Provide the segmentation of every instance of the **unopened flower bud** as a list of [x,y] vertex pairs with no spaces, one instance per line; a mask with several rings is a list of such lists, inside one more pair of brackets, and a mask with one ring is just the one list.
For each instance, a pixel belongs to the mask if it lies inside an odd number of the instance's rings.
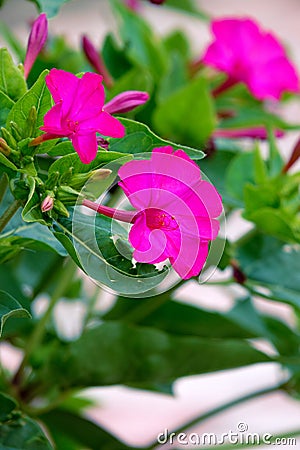
[[43,201],[41,205],[41,211],[44,213],[49,211],[53,209],[54,203],[53,197],[52,197],[49,195],[47,195]]
[[102,148],[106,150],[110,149],[109,148],[109,144],[108,140],[105,139],[99,136],[97,136],[97,144]]
[[66,204],[70,205],[74,205],[77,202],[78,198],[81,194],[70,186],[60,186],[58,189],[57,194],[57,198],[58,198],[63,202]]
[[33,137],[35,133],[36,124],[37,118],[37,111],[35,106],[32,106],[29,112],[28,118],[27,119],[28,131],[27,133],[28,137]]
[[2,127],[1,128],[1,134],[3,138],[11,148],[16,149],[17,147],[17,143],[13,136],[9,132],[6,128]]
[[89,39],[87,36],[83,36],[82,39],[82,48],[88,61],[98,74],[102,75],[104,81],[107,86],[107,87],[111,88],[113,85],[113,81],[105,65],[103,60],[100,55],[98,51],[93,44]]
[[8,145],[6,141],[2,138],[0,138],[0,152],[6,156],[9,156],[11,152],[11,148]]
[[12,135],[16,141],[19,141],[23,139],[21,130],[20,129],[16,122],[12,121],[10,121],[10,126]]
[[150,3],[157,4],[155,5],[160,5],[164,3],[166,1],[164,0],[150,0]]
[[43,13],[34,21],[31,30],[29,37],[27,46],[27,50],[24,63],[24,74],[26,80],[34,63],[36,59],[43,47],[46,41],[48,33],[48,26],[46,14]]
[[97,169],[99,170],[92,171],[91,174],[93,181],[98,181],[107,179],[111,174],[113,172],[109,169]]
[[67,209],[63,203],[60,200],[56,199],[55,199],[53,207],[55,211],[64,216],[68,218],[69,217],[69,213]]
[[122,93],[114,97],[114,98],[104,105],[103,110],[110,114],[118,114],[128,112],[143,104],[148,101],[150,95],[146,92],[138,91],[126,91]]

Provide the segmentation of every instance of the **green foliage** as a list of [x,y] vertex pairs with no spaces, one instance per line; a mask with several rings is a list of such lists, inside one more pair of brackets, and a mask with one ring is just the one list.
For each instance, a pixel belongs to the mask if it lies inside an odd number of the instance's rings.
[[56,15],[61,7],[70,0],[29,0],[36,4],[37,8],[41,14],[43,12],[47,14],[48,18],[50,18]]
[[196,79],[184,87],[167,97],[167,99],[160,104],[155,112],[154,119],[155,126],[158,132],[163,135],[166,134],[173,140],[183,142],[190,142],[195,146],[203,146],[213,130],[216,122],[215,113],[213,103],[209,93],[207,83],[205,79],[200,77]]
[[10,318],[19,318],[30,317],[29,312],[21,306],[19,302],[10,295],[4,291],[0,291],[0,337],[1,337],[4,324]]
[[172,381],[179,377],[228,369],[255,363],[271,361],[269,357],[253,348],[245,341],[225,339],[218,341],[210,339],[189,336],[177,337],[152,328],[130,326],[123,323],[113,322],[108,322],[86,331],[80,339],[55,351],[42,371],[41,376],[58,384],[63,388],[132,383],[164,383]]
[[28,450],[54,450],[37,422],[25,416],[23,416],[9,422],[0,426],[0,443],[3,450],[17,450],[21,449]]
[[6,48],[0,48],[0,91],[7,96],[10,100],[14,102],[24,95],[26,91],[26,84],[22,73],[20,69],[15,66],[11,57]]

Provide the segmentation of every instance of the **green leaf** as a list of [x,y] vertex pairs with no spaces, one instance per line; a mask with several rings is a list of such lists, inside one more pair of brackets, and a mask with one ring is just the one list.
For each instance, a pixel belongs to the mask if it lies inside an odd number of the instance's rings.
[[0,445],[2,450],[53,450],[53,449],[38,423],[28,417],[21,417],[0,426]]
[[300,266],[299,247],[288,245],[278,239],[260,234],[258,234],[245,245],[237,249],[234,258],[238,260],[241,269],[248,278],[252,285],[263,286],[269,289],[272,296],[275,300],[287,303],[297,308],[300,308],[300,280],[299,276],[300,270]]
[[17,318],[22,318],[26,317],[29,318],[31,317],[28,311],[21,306],[20,303],[9,294],[3,291],[0,291],[0,338],[2,334],[3,327],[6,321],[7,320],[12,317]]
[[169,141],[161,139],[156,135],[144,124],[120,117],[120,120],[126,128],[126,136],[121,139],[110,139],[110,152],[113,151],[123,153],[130,153],[134,154],[138,153],[151,152],[156,147],[171,145],[175,149],[183,149],[192,159],[196,160],[204,158],[205,154],[200,150],[199,150],[181,145],[175,144]]
[[170,96],[175,92],[187,84],[188,80],[188,75],[185,61],[182,57],[178,52],[175,51],[170,54],[168,71],[166,73],[161,79],[157,95],[157,99],[158,103],[162,103]]
[[0,152],[0,164],[2,164],[6,167],[15,171],[19,170],[18,169],[5,155]]
[[71,0],[29,0],[36,4],[37,8],[41,14],[43,12],[47,14],[48,18],[51,18],[58,14],[60,8],[66,3]]
[[[73,258],[76,264],[80,261],[80,266],[93,278],[98,281],[103,283],[112,289],[116,289],[124,294],[136,294],[150,290],[163,280],[166,275],[166,270],[158,271],[155,266],[146,264],[138,264],[134,265],[132,259],[132,249],[128,243],[128,232],[119,223],[99,214],[95,216],[89,216],[82,213],[77,207],[68,219],[60,218],[57,222],[59,231],[64,233],[67,239],[61,240],[61,236],[57,236]],[[72,241],[71,252],[70,249],[70,238]]]
[[49,70],[45,70],[39,77],[36,82],[27,93],[17,101],[9,113],[7,121],[7,128],[10,129],[10,121],[14,121],[20,129],[23,138],[28,137],[28,131],[30,127],[28,127],[28,119],[30,111],[33,106],[36,108],[37,118],[35,127],[34,136],[42,134],[40,128],[43,124],[44,120],[44,116],[52,106],[52,102],[50,93],[45,84],[45,77]]
[[16,401],[12,398],[3,393],[0,392],[0,424],[2,421],[2,423],[10,419],[11,418],[11,414],[15,409],[17,405]]
[[[99,445],[101,445],[101,450],[128,450],[132,448],[127,446],[111,435],[96,424],[83,417],[77,415],[71,412],[60,409],[56,409],[41,416],[42,421],[44,422],[52,435],[57,445],[57,443],[62,437],[70,439],[82,447],[91,449],[92,450],[99,450]],[[64,446],[63,450],[67,450]]]
[[118,79],[126,74],[129,70],[133,68],[132,62],[131,64],[126,53],[126,46],[124,49],[119,47],[118,43],[114,36],[111,33],[106,36],[101,53],[104,60],[106,66],[110,73],[114,78]]
[[111,90],[107,93],[106,101],[108,101],[117,95],[123,92],[131,90],[145,91],[151,93],[153,89],[153,81],[151,76],[148,71],[142,68],[137,68],[135,67],[126,73],[117,80]]
[[157,131],[163,136],[167,135],[170,139],[187,143],[194,146],[203,146],[211,134],[216,124],[216,118],[214,108],[214,104],[209,92],[207,81],[200,77],[193,80],[188,84],[171,95],[162,103],[157,108],[154,114],[153,120]]
[[174,30],[168,35],[164,38],[163,43],[167,51],[170,55],[177,53],[183,60],[188,61],[191,56],[190,46],[189,41],[185,33],[179,30]]
[[24,95],[27,89],[24,77],[20,70],[15,66],[11,57],[9,53],[6,48],[0,48],[0,90],[9,97],[12,101],[16,101]]
[[39,196],[36,190],[36,183],[34,178],[28,176],[28,181],[30,190],[29,194],[28,199],[23,209],[22,214],[22,219],[26,222],[38,222],[44,225],[48,225],[45,220],[41,211],[41,201]]
[[[190,305],[170,300],[151,313],[144,319],[138,322],[142,325],[156,328],[172,334],[178,335],[206,337],[213,338],[246,338],[253,337],[254,333],[245,332],[244,329],[224,314],[210,311]],[[121,320],[129,311],[133,311],[137,308],[143,308],[146,303],[150,306],[154,299],[140,299],[138,305],[130,299],[126,298],[119,298],[117,302],[111,310],[103,316],[103,320]]]
[[[66,155],[58,159],[50,166],[48,174],[49,176],[57,172],[61,175],[71,174],[82,173],[87,173],[91,171],[99,168],[104,165],[121,158],[123,163],[125,162],[125,158],[127,157],[130,159],[133,157],[129,154],[125,154],[120,152],[110,151],[98,151],[95,159],[89,164],[85,164],[80,161],[78,154],[74,152]],[[61,145],[65,145],[68,143],[63,143],[56,146],[57,148]]]
[[76,341],[67,345],[53,352],[40,374],[43,380],[51,380],[51,385],[58,384],[64,388],[79,386],[94,386],[135,383],[167,383],[180,377],[229,369],[257,363],[271,361],[268,356],[254,349],[246,341],[225,339],[219,340],[195,337],[183,337],[173,336],[161,331],[150,328],[133,326],[122,323],[112,322],[108,322],[88,330]]
[[175,9],[176,10],[190,14],[204,21],[209,21],[210,19],[209,15],[205,12],[200,10],[196,7],[195,2],[194,0],[184,0],[184,2],[181,0],[166,0],[165,5]]
[[228,194],[238,201],[238,206],[243,206],[244,196],[244,188],[247,183],[251,183],[254,184],[255,173],[254,170],[254,154],[249,152],[245,152],[237,155],[230,163],[227,169],[226,173],[225,184]]
[[166,55],[163,47],[157,37],[153,32],[149,25],[143,20],[141,16],[136,14],[118,0],[111,0],[113,7],[118,14],[120,21],[120,31],[123,41],[126,45],[128,58],[135,63],[135,65],[144,67],[157,79],[159,80],[166,67]]
[[9,98],[4,92],[0,90],[0,127],[5,127],[6,121],[7,121],[7,117],[14,104],[14,101]]

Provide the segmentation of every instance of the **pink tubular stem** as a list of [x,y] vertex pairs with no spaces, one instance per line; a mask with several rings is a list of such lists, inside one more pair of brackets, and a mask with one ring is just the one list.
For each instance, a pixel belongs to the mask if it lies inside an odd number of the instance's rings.
[[137,213],[136,211],[129,211],[119,210],[98,204],[86,199],[82,200],[82,205],[97,212],[113,219],[128,223],[134,223]]

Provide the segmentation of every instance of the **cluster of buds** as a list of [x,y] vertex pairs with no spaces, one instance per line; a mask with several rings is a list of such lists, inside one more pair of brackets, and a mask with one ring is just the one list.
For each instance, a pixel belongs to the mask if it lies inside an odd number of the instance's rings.
[[[70,216],[66,206],[72,206],[77,203],[78,199],[83,198],[81,191],[84,186],[89,180],[98,181],[107,179],[112,173],[110,169],[101,169],[101,168],[90,172],[74,174],[68,181],[68,185],[61,185],[58,187],[54,184],[58,183],[59,173],[53,173],[50,180],[46,182],[47,187],[51,187],[54,190],[46,190],[41,206],[41,211],[44,213],[49,212],[53,210],[67,217]],[[85,192],[84,197],[90,197],[93,199],[95,197]]]

